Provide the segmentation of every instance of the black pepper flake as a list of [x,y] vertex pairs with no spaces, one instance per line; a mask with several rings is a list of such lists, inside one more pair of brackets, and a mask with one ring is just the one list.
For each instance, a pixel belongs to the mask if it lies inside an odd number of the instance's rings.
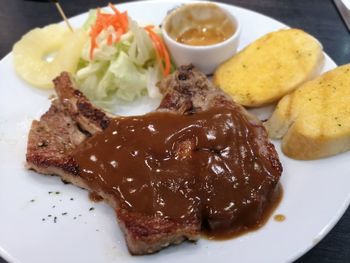
[[70,198],[71,201],[75,200],[73,199],[75,198]]
[[57,223],[57,217],[55,215],[54,219],[54,223]]
[[62,202],[61,198],[59,201],[60,202]]
[[343,125],[339,124],[337,125],[340,127]]
[[80,214],[77,216],[81,217],[83,215]]
[[52,191],[49,191],[48,194],[52,194]]
[[52,217],[51,213],[50,215],[49,213],[48,217]]
[[78,219],[76,218],[78,217],[73,217],[74,220]]
[[88,210],[90,211],[94,210],[94,207],[92,207]]
[[42,221],[45,221],[45,218],[42,218]]
[[68,214],[66,213],[68,212],[66,212],[62,213],[63,216]]
[[53,205],[52,208],[55,208],[57,206]]
[[31,199],[33,200],[30,200],[30,202],[35,202],[35,199]]

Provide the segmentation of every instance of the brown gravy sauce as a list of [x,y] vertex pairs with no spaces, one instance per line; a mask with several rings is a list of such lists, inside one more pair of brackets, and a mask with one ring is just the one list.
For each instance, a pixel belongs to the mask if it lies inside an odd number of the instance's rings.
[[[211,240],[225,240],[240,236],[246,233],[258,230],[267,223],[271,216],[279,205],[283,197],[283,189],[281,184],[278,184],[275,189],[272,195],[270,200],[267,204],[264,212],[263,212],[259,221],[257,221],[255,225],[247,226],[243,225],[239,227],[222,231],[208,231],[208,229],[204,227],[202,232],[205,237]],[[274,216],[275,221],[277,216]]]
[[146,115],[134,117],[122,117],[114,119],[105,131],[89,138],[73,153],[73,157],[81,169],[80,175],[95,192],[102,191],[114,197],[117,204],[122,208],[147,215],[168,218],[180,222],[201,221],[204,234],[211,238],[224,238],[255,229],[262,225],[282,197],[278,185],[279,173],[270,168],[270,162],[265,158],[257,156],[258,146],[254,139],[256,135],[253,125],[241,114],[226,108],[215,108],[191,115],[181,115],[164,112],[154,112]]
[[99,202],[103,200],[103,197],[102,197],[95,192],[90,192],[89,195],[89,199],[93,202]]

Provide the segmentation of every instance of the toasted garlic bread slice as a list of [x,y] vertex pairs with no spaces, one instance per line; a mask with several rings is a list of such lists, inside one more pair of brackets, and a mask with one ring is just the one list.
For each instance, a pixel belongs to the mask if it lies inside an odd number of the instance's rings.
[[322,158],[346,151],[350,149],[350,63],[332,70],[311,81],[300,86],[297,90],[281,99],[271,117],[265,124],[271,138],[283,138],[282,145],[282,151],[288,156],[297,159],[302,159],[306,160]]
[[294,89],[302,83],[318,75],[323,65],[324,58],[321,45],[315,38],[301,30],[297,29],[285,29],[267,34],[249,45],[246,48],[218,67],[214,75],[214,83],[232,96],[235,101],[245,106],[252,107],[265,105],[276,101]]

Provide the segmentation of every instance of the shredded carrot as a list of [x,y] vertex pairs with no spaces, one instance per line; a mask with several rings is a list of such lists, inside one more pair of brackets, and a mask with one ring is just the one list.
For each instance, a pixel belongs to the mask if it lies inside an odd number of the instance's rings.
[[[107,44],[111,45],[120,41],[120,37],[128,31],[128,16],[127,11],[122,13],[113,5],[109,2],[109,7],[113,10],[114,14],[106,13],[102,13],[100,9],[97,9],[96,20],[90,31],[91,42],[90,53],[90,59],[93,60],[94,50],[96,47],[98,49],[97,38],[101,32],[111,26],[112,26],[116,33],[116,36],[113,41],[113,35],[109,34],[107,38]],[[154,25],[150,25],[145,27],[146,32],[148,32],[149,36],[153,43],[156,53],[157,61],[162,72],[165,77],[170,73],[170,56],[168,51],[161,37],[153,31]]]
[[127,11],[126,11],[122,13],[121,16],[121,22],[124,28],[125,33],[128,29],[128,18]]
[[125,32],[127,31],[128,25],[127,13],[126,11],[122,13],[120,13],[120,12],[113,4],[109,3],[109,7],[113,10],[116,16],[116,18],[117,16],[122,27]]
[[145,27],[145,30],[148,32],[151,39],[156,50],[157,58],[160,67],[164,76],[165,76],[169,75],[170,71],[171,64],[170,61],[170,56],[166,47],[161,37],[153,31],[154,25],[150,25]]
[[120,28],[118,28],[117,31],[118,34],[116,39],[115,42],[119,42],[120,38],[123,33],[123,30]]
[[[114,14],[105,13],[101,13],[101,9],[97,9],[96,20],[90,31],[91,42],[90,53],[90,59],[93,60],[93,55],[94,49],[98,47],[97,40],[98,35],[104,30],[111,26],[116,31],[117,35],[114,42],[119,42],[121,35],[125,34],[128,30],[128,17],[127,12],[120,13],[120,11],[113,5],[109,2],[109,6],[114,12]],[[112,46],[113,42],[113,36],[110,34],[107,39],[107,44]]]
[[112,34],[109,34],[108,36],[107,43],[108,45],[112,45],[113,43],[113,39]]
[[168,52],[164,44],[163,46],[163,51],[165,62],[165,66],[164,75],[166,76],[170,74],[171,64],[170,57]]

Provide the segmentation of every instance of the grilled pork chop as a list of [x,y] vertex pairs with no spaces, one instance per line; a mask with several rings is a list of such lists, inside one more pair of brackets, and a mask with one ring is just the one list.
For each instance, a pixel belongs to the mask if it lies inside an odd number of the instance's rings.
[[[76,89],[68,73],[63,73],[53,81],[58,98],[52,102],[50,109],[41,117],[40,121],[33,121],[28,140],[26,160],[28,168],[43,174],[52,174],[60,176],[63,180],[98,194],[115,209],[119,223],[125,235],[129,251],[133,254],[145,254],[155,252],[169,245],[179,243],[185,240],[197,240],[204,225],[212,229],[240,229],[259,225],[263,214],[274,195],[282,170],[278,157],[273,145],[269,143],[266,132],[259,120],[249,114],[240,106],[235,103],[223,92],[212,85],[204,75],[190,65],[180,67],[176,72],[162,81],[159,86],[164,96],[158,109],[142,118],[112,116],[93,106],[83,94]],[[165,133],[174,122],[174,134],[180,134],[173,142],[170,155],[160,164],[154,149],[145,151],[145,155],[153,157],[144,161],[150,168],[152,160],[160,167],[170,159],[171,163],[162,173],[166,181],[150,172],[148,180],[148,172],[141,167],[136,169],[134,177],[128,177],[122,167],[117,166],[118,156],[123,156],[113,146],[113,155],[117,156],[111,163],[116,174],[110,172],[96,184],[96,177],[90,177],[90,165],[104,154],[89,155],[91,160],[84,160],[85,156],[94,149],[91,145],[102,144],[98,137],[119,132],[129,139],[122,140],[124,148],[133,147],[134,130],[123,131],[128,127],[134,127],[146,121],[154,121],[159,133]],[[135,210],[136,204],[122,194],[119,187],[125,187],[125,179],[142,181],[142,187],[138,188],[143,202],[139,210]],[[224,129],[228,135],[223,134],[224,148],[219,149],[215,146],[202,146],[213,140],[213,133],[219,133]],[[192,134],[181,134],[183,123],[192,129],[194,124],[198,124],[194,130],[198,136],[194,140]],[[142,152],[142,148],[158,148],[147,138],[138,141],[141,148],[137,152]],[[227,205],[220,211],[213,209],[213,204]],[[147,123],[150,132],[145,134],[151,139],[154,127]],[[174,213],[168,209],[172,204],[180,213]],[[108,180],[113,180],[113,187],[109,188],[105,185]],[[168,122],[163,129],[158,116],[162,116],[161,122]],[[204,130],[209,137],[200,139]],[[103,145],[108,152],[111,143]],[[142,206],[151,207],[141,213]],[[165,141],[175,136],[167,134]],[[206,161],[204,165],[198,165],[202,160]],[[106,167],[99,172],[107,171]],[[178,203],[168,204],[175,200]],[[135,168],[138,165],[135,158]]]

